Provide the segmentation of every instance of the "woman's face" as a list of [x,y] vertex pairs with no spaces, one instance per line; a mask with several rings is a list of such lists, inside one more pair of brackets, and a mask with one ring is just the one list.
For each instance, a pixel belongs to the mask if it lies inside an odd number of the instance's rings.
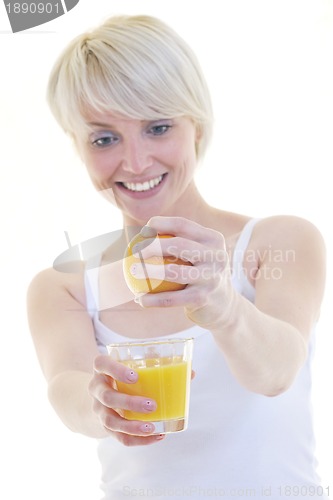
[[182,197],[192,182],[196,163],[196,143],[198,138],[195,125],[189,118],[183,117],[150,121],[132,119],[109,113],[90,116],[88,121],[93,130],[87,138],[76,138],[77,147],[95,187],[113,201],[123,213],[127,224],[136,221],[145,223],[151,216],[161,214],[170,215],[176,210],[181,209]]

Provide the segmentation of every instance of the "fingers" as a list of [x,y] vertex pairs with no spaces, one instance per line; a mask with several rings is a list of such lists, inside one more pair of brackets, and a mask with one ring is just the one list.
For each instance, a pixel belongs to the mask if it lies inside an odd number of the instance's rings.
[[164,280],[171,282],[175,282],[183,284],[187,284],[191,281],[189,272],[186,268],[190,266],[168,265],[143,264],[138,263],[131,266],[130,272],[133,276],[138,279],[145,279],[149,276],[149,279],[159,280],[161,282]]
[[179,259],[193,263],[199,261],[204,248],[200,243],[180,237],[173,237],[171,238],[162,238],[148,239],[135,245],[132,250],[138,258],[146,260],[154,259],[153,262],[157,264],[163,264],[163,257],[168,257],[168,260]]
[[125,446],[142,446],[157,443],[165,438],[165,434],[151,435],[154,430],[153,424],[146,422],[131,421],[123,419],[119,414],[113,410],[107,409],[101,406],[94,411],[98,414],[102,425],[108,431],[110,435],[114,437]]
[[213,280],[215,276],[224,271],[225,267],[225,263],[214,262],[210,264],[205,264],[194,266],[184,266],[176,264],[157,265],[153,264],[145,264],[144,266],[138,263],[131,266],[130,271],[133,276],[138,279],[147,279],[147,277],[152,280],[165,281],[183,284],[192,284],[192,285],[207,281]]
[[100,421],[104,428],[108,430],[108,431],[124,433],[124,434],[140,436],[148,436],[154,433],[155,429],[154,424],[150,422],[141,421],[133,420],[128,420],[122,417],[115,409],[111,409],[101,404],[100,404],[98,400],[94,400],[94,404],[93,408],[95,412],[98,416]]
[[114,433],[115,438],[123,444],[123,445],[128,446],[140,446],[152,444],[156,443],[162,440],[166,437],[164,434],[157,435],[144,437],[131,435],[122,433]]
[[[154,424],[148,421],[132,421],[125,419],[122,415],[123,410],[128,410],[142,414],[143,418],[146,420],[148,415],[156,410],[157,406],[154,400],[140,396],[132,396],[119,392],[116,388],[117,380],[127,383],[135,383],[137,379],[137,374],[120,363],[114,361],[108,356],[101,355],[96,357],[94,364],[94,374],[91,380],[88,388],[89,392],[93,399],[93,410],[98,417],[103,427],[112,433],[121,433],[133,436],[142,436],[146,437],[154,433],[155,429]],[[126,438],[117,436],[123,442]]]
[[[154,400],[140,396],[131,396],[120,392],[111,386],[104,375],[100,375],[96,374],[92,379],[89,385],[89,393],[102,405],[111,409],[115,409],[128,410],[145,414],[148,414],[156,410],[157,406]],[[116,383],[112,381],[112,385],[116,385]]]
[[[194,265],[201,262],[210,262],[214,261],[225,262],[227,255],[224,238],[222,234],[214,231],[214,239],[207,240],[203,243],[199,241],[178,236],[162,239],[157,238],[144,240],[133,247],[133,252],[138,259],[145,260],[149,260],[157,264],[162,264],[162,258],[167,256],[169,261],[174,257],[175,261],[178,259],[192,263]],[[155,262],[151,260],[155,258]]]
[[[169,307],[184,306],[186,311],[205,308],[205,318],[210,310],[216,318],[216,309],[219,311],[229,292],[231,272],[224,236],[219,232],[213,229],[207,228],[187,219],[178,217],[152,217],[141,232],[148,239],[135,245],[133,251],[138,258],[138,262],[133,262],[130,271],[136,279],[151,279],[178,283],[182,285],[188,285],[182,290],[152,294],[148,293],[136,297],[135,301],[144,307]],[[155,233],[175,235],[170,238],[154,238]],[[193,264],[190,266],[179,263],[176,258]],[[199,314],[195,314],[196,322],[200,322]],[[190,318],[195,321],[193,314]],[[209,298],[210,302],[209,307],[207,302]]]
[[[184,285],[197,285],[197,291],[195,295],[195,303],[199,300],[201,294],[199,288],[205,288],[207,292],[218,285],[226,268],[229,268],[229,257],[227,252],[223,235],[217,231],[201,226],[184,218],[154,217],[149,222],[142,230],[143,235],[148,236],[146,240],[137,244],[133,248],[134,254],[138,257],[138,261],[133,263],[130,269],[131,274],[138,279],[151,279],[176,283]],[[142,305],[157,305],[157,300],[162,307],[188,304],[185,299],[190,299],[194,291],[189,291],[187,286],[186,291],[176,296],[162,296],[152,299],[147,299],[136,298],[136,301]],[[169,238],[153,238],[156,231],[162,234],[168,232],[177,236]],[[177,259],[191,263],[192,265],[182,265]],[[167,257],[167,261],[162,261],[163,257]]]
[[136,298],[136,302],[143,307],[161,307],[166,308],[187,306],[191,305],[191,307],[201,306],[207,302],[207,298],[208,290],[202,287],[189,286],[183,290],[179,291],[163,292],[155,294],[149,293],[141,295]]
[[138,380],[138,376],[136,372],[130,368],[126,366],[111,359],[110,355],[100,355],[95,358],[94,363],[94,371],[101,374],[106,375],[120,381],[127,383],[134,383]]
[[108,408],[127,410],[134,411],[141,413],[149,413],[156,410],[156,403],[154,400],[140,396],[132,396],[122,393],[117,390],[117,380],[128,384],[135,383],[138,379],[138,374],[133,370],[120,363],[113,360],[107,355],[100,355],[95,358],[94,365],[95,374],[91,380],[89,387],[90,394],[102,405]]
[[150,219],[141,233],[145,236],[145,230],[149,236],[149,230],[145,229],[147,226],[152,234],[153,230],[161,234],[170,234],[179,236],[190,239],[194,239],[197,241],[206,242],[208,237],[215,237],[220,234],[216,231],[212,229],[209,229],[193,221],[180,217],[169,217],[155,216]]

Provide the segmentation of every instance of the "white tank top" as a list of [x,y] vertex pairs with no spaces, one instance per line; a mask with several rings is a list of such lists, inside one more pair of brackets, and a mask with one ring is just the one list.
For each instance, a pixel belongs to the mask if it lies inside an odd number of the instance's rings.
[[[98,440],[98,453],[102,468],[101,487],[104,493],[103,500],[131,498],[204,500],[212,497],[230,499],[242,497],[279,499],[301,497],[320,500],[325,496],[316,472],[311,402],[310,398],[311,378],[310,367],[313,351],[314,336],[312,335],[307,360],[290,389],[279,396],[271,398],[250,392],[240,385],[229,371],[222,352],[216,345],[210,332],[195,325],[188,329],[168,337],[194,337],[194,351],[193,368],[197,374],[192,382],[189,425],[185,432],[167,435],[163,441],[147,446],[125,447],[112,437]],[[96,340],[101,352],[106,352],[105,345],[112,342],[125,341],[129,338],[113,332],[100,322],[98,310],[98,267],[86,274],[86,287],[88,306],[95,330]],[[238,240],[233,254],[232,275],[234,288],[249,300],[254,301],[255,291],[246,278],[242,265],[244,253],[248,245],[256,219],[251,219],[244,228]]]

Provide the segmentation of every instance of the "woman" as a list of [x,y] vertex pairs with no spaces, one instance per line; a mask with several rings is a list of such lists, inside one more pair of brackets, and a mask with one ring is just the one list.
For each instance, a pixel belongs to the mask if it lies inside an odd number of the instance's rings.
[[[323,493],[315,467],[310,395],[313,336],[323,294],[325,269],[324,244],[316,228],[304,219],[287,216],[275,216],[260,220],[212,208],[201,196],[194,182],[195,169],[205,152],[211,133],[212,115],[208,90],[195,57],[184,41],[165,24],[150,16],[113,17],[98,28],[75,39],[58,59],[50,78],[48,96],[51,109],[62,127],[73,139],[94,186],[122,211],[124,227],[122,237],[75,273],[60,273],[53,269],[43,271],[33,280],[29,292],[29,314],[31,329],[42,368],[48,383],[50,401],[63,422],[73,431],[99,439],[99,454],[103,469],[102,484],[106,499],[134,496],[195,498],[253,496],[289,497],[298,493],[322,499]],[[157,404],[143,397],[126,396],[114,389],[113,380],[136,382],[137,374],[110,360],[104,347],[110,342],[172,336],[195,338],[193,367],[197,375],[192,382],[189,428],[185,433],[155,436],[153,423],[125,420],[118,409],[129,409],[148,414]],[[157,233],[175,235],[161,241],[161,252],[191,261],[192,266],[147,267],[150,277],[160,277],[163,270],[166,280],[182,282],[187,285],[184,290],[133,297],[126,286],[121,270],[121,259],[131,228],[139,226],[145,236],[152,237]],[[145,258],[155,253],[154,244],[140,250]],[[142,277],[142,269],[131,268],[135,277]]]

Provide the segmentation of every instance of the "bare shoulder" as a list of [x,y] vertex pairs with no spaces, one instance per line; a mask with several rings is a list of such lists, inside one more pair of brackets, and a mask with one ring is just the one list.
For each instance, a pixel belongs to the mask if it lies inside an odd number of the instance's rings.
[[253,234],[253,243],[259,247],[264,247],[271,246],[272,248],[291,249],[298,249],[302,247],[304,251],[308,252],[312,250],[320,253],[325,254],[325,245],[323,237],[318,228],[311,222],[301,217],[286,215],[278,215],[261,219],[256,225]]
[[326,254],[324,240],[318,228],[311,222],[300,217],[279,215],[260,220],[255,226],[250,244],[250,256],[256,255],[256,266],[254,276],[254,285],[256,289],[256,304],[262,311],[289,322],[295,326],[309,338],[313,323],[318,320],[325,287],[326,267]]
[[257,276],[267,274],[267,270],[277,270],[283,278],[277,281],[286,293],[287,286],[292,291],[294,286],[301,287],[305,294],[307,287],[312,295],[316,289],[318,297],[322,297],[325,283],[326,269],[326,250],[323,236],[313,223],[300,217],[283,215],[270,217],[260,220],[256,225],[250,245],[257,258],[257,269],[263,271]]
[[83,306],[85,305],[84,271],[84,264],[82,263],[77,272],[73,273],[67,272],[60,272],[52,268],[48,268],[41,271],[33,278],[29,286],[27,294],[28,294],[28,302],[35,297],[44,297],[45,301],[49,297],[63,297],[67,296],[75,300]]

